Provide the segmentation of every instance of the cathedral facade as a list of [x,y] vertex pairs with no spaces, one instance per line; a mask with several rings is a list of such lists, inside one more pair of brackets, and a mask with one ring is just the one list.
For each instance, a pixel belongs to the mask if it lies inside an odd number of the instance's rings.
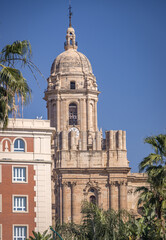
[[52,197],[53,219],[59,219],[60,223],[69,222],[80,223],[82,217],[81,208],[83,201],[93,202],[106,210],[110,208],[116,210],[125,209],[137,216],[137,200],[138,196],[135,192],[136,187],[141,186],[146,184],[146,177],[144,174],[132,173],[130,171],[129,162],[127,158],[126,139],[126,132],[121,130],[111,130],[105,132],[105,140],[102,132],[98,129],[97,120],[97,105],[99,93],[95,76],[94,76],[91,65],[87,57],[81,53],[77,51],[77,43],[74,28],[70,25],[66,33],[65,51],[60,54],[54,61],[51,68],[51,73],[48,79],[48,86],[45,92],[45,99],[47,103],[48,118],[51,126],[55,128],[55,133],[53,139],[52,153],[53,153]]

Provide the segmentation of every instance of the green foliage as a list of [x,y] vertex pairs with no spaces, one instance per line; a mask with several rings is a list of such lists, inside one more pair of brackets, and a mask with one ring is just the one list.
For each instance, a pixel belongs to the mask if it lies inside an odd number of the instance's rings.
[[23,76],[20,70],[15,68],[16,64],[19,67],[28,67],[28,68],[36,79],[34,72],[38,72],[41,74],[37,67],[31,62],[31,46],[29,42],[25,40],[23,41],[15,41],[12,45],[8,45],[1,50],[0,55],[0,109],[1,111],[0,116],[0,120],[3,124],[3,128],[7,128],[8,119],[8,115],[11,111],[14,117],[19,113],[19,107],[20,101],[22,108],[22,115],[23,113],[23,105],[27,104],[31,98],[31,91],[26,80]]
[[131,238],[131,239],[135,239],[150,240],[152,239],[157,240],[162,240],[160,232],[161,228],[160,220],[157,219],[156,216],[154,209],[149,208],[145,208],[145,206],[143,206],[142,209],[142,215],[140,218],[134,219],[133,218],[133,222],[129,222],[129,230]]
[[47,234],[48,230],[47,230],[45,231],[41,234],[40,232],[36,232],[32,231],[33,235],[34,236],[30,236],[29,239],[26,240],[53,240],[52,235],[53,234]]
[[120,239],[118,240],[124,239],[128,239],[127,236],[127,227],[126,222],[129,217],[129,215],[126,211],[122,211],[116,212],[112,210],[105,211],[96,205],[85,202],[83,205],[82,212],[84,215],[83,223],[85,230],[87,233],[88,239],[92,239],[96,240],[105,239],[105,240],[110,239]]
[[[165,223],[166,219],[165,213],[166,211],[166,135],[161,134],[157,136],[147,137],[144,142],[150,144],[154,150],[154,153],[150,153],[139,165],[141,173],[143,171],[147,172],[149,187],[139,187],[136,191],[140,193],[140,197],[138,203],[138,205],[142,206],[144,211],[142,217],[139,221],[142,227],[142,238],[145,239],[166,239],[166,227]],[[143,238],[144,234],[146,238]]]
[[136,219],[125,211],[121,211],[117,212],[112,210],[105,211],[96,205],[85,202],[84,203],[82,208],[83,220],[81,225],[71,224],[56,225],[56,231],[61,234],[64,240],[153,240],[166,240],[166,135],[159,134],[161,135],[146,138],[145,142],[153,146],[154,151],[140,163],[140,171],[146,171],[148,180],[149,187],[141,187],[135,190],[141,194],[138,203],[139,207],[142,209],[140,217]]
[[126,211],[122,211],[116,212],[112,210],[105,211],[92,203],[84,202],[82,208],[83,220],[81,225],[72,224],[72,223],[60,225],[56,224],[55,230],[61,235],[64,240],[111,240],[109,239],[118,240],[128,240],[129,234],[129,226],[128,222],[131,217]]

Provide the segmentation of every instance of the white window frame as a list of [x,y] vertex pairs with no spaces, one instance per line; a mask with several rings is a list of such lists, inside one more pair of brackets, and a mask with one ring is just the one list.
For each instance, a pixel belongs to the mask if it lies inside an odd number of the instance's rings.
[[[12,183],[28,183],[28,166],[20,165],[13,165],[12,168]],[[15,177],[14,174],[14,168],[25,168],[25,172],[26,176],[25,177],[25,182],[23,179],[24,177],[18,176],[20,177],[17,176]],[[22,178],[22,180],[17,180],[18,179],[21,178]],[[15,181],[14,177],[15,178],[17,178],[16,179]],[[21,176],[21,173],[20,174]]]
[[[12,196],[13,200],[13,208],[12,207],[13,211],[13,213],[28,213],[28,196],[26,195],[14,195]],[[22,203],[23,205],[23,201],[21,201],[21,198],[25,198],[26,200],[26,210],[20,210],[15,209],[17,210],[14,209],[14,208],[18,208],[21,207],[19,208],[23,207],[22,208],[23,209],[24,207],[24,206],[22,207]],[[17,198],[15,197],[20,198],[19,205],[18,206],[14,206],[15,203],[14,199]]]
[[26,235],[23,239],[22,237],[22,240],[26,240],[28,238],[29,234],[29,228],[27,224],[24,225],[20,224],[14,224],[13,227],[13,240],[18,240],[18,237],[19,237],[20,240],[20,238],[21,237],[17,236],[14,236],[14,231],[15,227],[17,227],[24,228],[22,227],[26,228]]
[[20,146],[20,142],[18,141],[18,148],[16,148],[14,147],[14,152],[22,152],[20,153],[26,152],[26,141],[24,139],[20,138],[16,138],[14,141],[14,146],[15,145],[15,143],[17,140],[22,140],[24,143],[24,148],[21,148]]

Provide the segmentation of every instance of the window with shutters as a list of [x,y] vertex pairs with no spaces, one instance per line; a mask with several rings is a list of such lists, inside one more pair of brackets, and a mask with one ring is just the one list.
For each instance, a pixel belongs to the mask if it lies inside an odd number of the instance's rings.
[[22,212],[27,212],[28,208],[27,210],[27,196],[13,196],[13,212],[19,212],[24,213]]
[[26,240],[28,235],[27,234],[27,226],[14,226],[13,232],[14,230],[13,236],[13,240]]
[[17,183],[27,183],[27,175],[28,169],[27,167],[17,166],[13,166],[13,171],[12,169],[13,173],[12,172],[13,179],[12,177],[12,182]]

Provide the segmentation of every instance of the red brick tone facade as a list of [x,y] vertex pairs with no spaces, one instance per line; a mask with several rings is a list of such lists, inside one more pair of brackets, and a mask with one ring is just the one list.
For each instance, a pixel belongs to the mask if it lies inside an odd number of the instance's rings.
[[11,152],[11,141],[7,138],[5,138],[1,141],[3,141],[2,146],[2,151],[4,152],[6,148],[6,144],[7,145],[8,151]]
[[[34,230],[36,226],[34,220],[36,216],[34,209],[36,205],[34,201],[34,197],[36,196],[34,189],[35,183],[34,178],[35,172],[33,166],[34,165],[23,165],[21,166],[26,166],[28,169],[27,174],[28,172],[28,179],[27,183],[16,183],[12,182],[12,166],[16,167],[21,165],[15,164],[3,164],[1,165],[2,171],[2,181],[0,184],[0,192],[2,195],[2,211],[0,214],[0,224],[2,224],[2,239],[5,240],[12,240],[13,238],[13,226],[14,224],[27,225],[28,227],[28,231],[29,235],[32,235],[32,230]],[[17,213],[13,212],[13,195],[28,196],[28,200],[27,202],[28,208],[28,212],[22,213]]]
[[[20,137],[0,137],[0,142],[3,142],[2,146],[2,150],[4,153],[6,146],[6,142],[7,140],[8,148],[9,153],[11,150],[11,143],[15,144],[14,143],[15,139],[17,139]],[[23,139],[25,141],[27,148],[27,152],[34,152],[34,139],[31,137],[26,137],[22,138],[22,136],[21,139]]]

